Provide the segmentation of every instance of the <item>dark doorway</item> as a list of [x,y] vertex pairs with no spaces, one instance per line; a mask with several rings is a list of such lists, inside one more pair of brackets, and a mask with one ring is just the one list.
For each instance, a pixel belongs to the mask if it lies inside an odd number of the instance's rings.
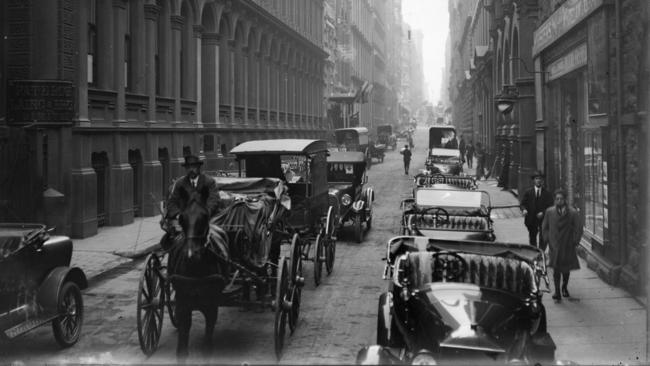
[[128,150],[128,160],[133,172],[133,205],[134,217],[138,217],[142,216],[142,202],[143,193],[142,195],[143,187],[142,183],[143,181],[142,173],[143,175],[143,163],[139,148],[134,150]]
[[158,148],[158,159],[160,162],[162,169],[162,183],[161,187],[162,187],[159,199],[163,201],[166,201],[169,189],[171,183],[170,162],[169,153],[167,148]]
[[106,218],[107,214],[109,193],[107,187],[108,187],[109,171],[109,160],[106,152],[99,152],[101,153],[93,152],[91,158],[91,164],[96,174],[96,187],[97,209],[97,217],[98,227],[104,226],[106,223]]

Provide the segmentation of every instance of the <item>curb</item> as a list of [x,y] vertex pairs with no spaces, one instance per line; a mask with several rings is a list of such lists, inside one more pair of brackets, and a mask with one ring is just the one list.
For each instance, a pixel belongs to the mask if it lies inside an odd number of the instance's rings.
[[153,241],[154,243],[142,249],[133,251],[113,251],[112,254],[121,257],[130,259],[135,260],[142,258],[146,256],[152,252],[160,248],[160,243],[154,240],[150,240],[150,242]]

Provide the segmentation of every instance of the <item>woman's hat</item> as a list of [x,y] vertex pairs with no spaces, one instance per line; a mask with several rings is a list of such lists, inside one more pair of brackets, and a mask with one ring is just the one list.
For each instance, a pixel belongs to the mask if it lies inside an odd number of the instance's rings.
[[544,178],[545,178],[545,176],[543,172],[539,170],[537,170],[531,175],[531,179],[533,179],[537,177]]
[[199,166],[203,164],[203,163],[197,156],[191,155],[187,155],[189,156],[185,156],[185,160],[183,164],[180,164],[184,167],[193,166]]

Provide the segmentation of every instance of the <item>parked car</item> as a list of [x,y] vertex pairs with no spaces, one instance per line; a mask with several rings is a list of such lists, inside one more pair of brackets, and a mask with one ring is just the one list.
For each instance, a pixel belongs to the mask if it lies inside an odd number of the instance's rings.
[[336,140],[337,150],[342,152],[353,151],[363,152],[367,163],[366,169],[370,169],[372,162],[372,158],[370,145],[369,130],[365,127],[355,127],[353,128],[341,128],[334,131]]
[[393,151],[396,150],[397,144],[397,137],[392,131],[392,125],[381,125],[377,127],[378,143],[387,146],[385,147],[390,147]]
[[330,206],[334,207],[336,228],[335,233],[340,231],[344,224],[351,221],[354,231],[355,240],[360,243],[363,238],[363,232],[362,225],[365,224],[366,231],[372,227],[372,204],[374,200],[374,189],[364,186],[368,180],[365,169],[366,161],[362,152],[345,152],[331,151],[327,159],[328,171],[329,198]]
[[524,364],[551,363],[555,361],[555,344],[547,329],[546,311],[542,301],[541,279],[548,285],[543,253],[537,248],[526,244],[515,244],[444,240],[420,237],[400,236],[388,241],[384,277],[388,282],[388,290],[380,295],[378,304],[376,345],[364,347],[358,353],[357,364],[478,364]]
[[87,287],[86,276],[80,268],[70,266],[73,247],[71,239],[64,236],[50,236],[44,225],[36,224],[0,224],[0,338],[12,339],[42,325],[51,324],[55,339],[61,347],[69,347],[75,344],[80,338],[83,321],[84,308],[81,290]]

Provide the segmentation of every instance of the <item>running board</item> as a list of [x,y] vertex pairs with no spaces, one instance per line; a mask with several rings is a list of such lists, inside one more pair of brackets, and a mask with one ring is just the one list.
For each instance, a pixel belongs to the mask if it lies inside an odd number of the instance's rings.
[[57,318],[58,315],[54,316],[46,317],[39,317],[32,319],[28,320],[13,327],[9,329],[4,332],[7,337],[11,339],[28,332]]

